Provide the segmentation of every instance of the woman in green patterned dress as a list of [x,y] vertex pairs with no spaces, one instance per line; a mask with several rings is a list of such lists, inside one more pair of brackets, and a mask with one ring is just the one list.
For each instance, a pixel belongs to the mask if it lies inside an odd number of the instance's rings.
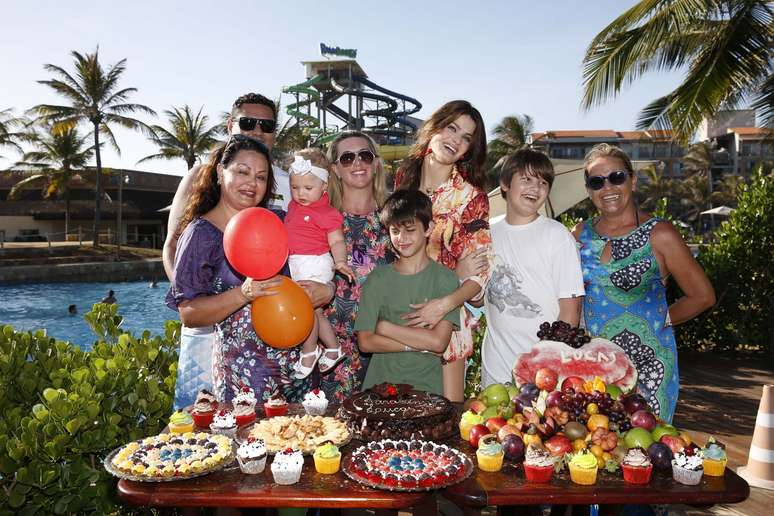
[[[666,421],[672,421],[679,389],[676,343],[672,326],[689,320],[713,305],[715,301],[714,291],[707,277],[672,224],[639,210],[633,197],[638,182],[629,157],[618,148],[607,144],[599,144],[588,153],[584,161],[587,191],[600,216],[577,225],[573,232],[579,242],[586,294],[583,307],[586,327],[591,334],[608,338],[624,350],[638,369],[638,391],[646,398],[656,414]],[[685,295],[671,305],[667,305],[665,284],[671,274]]]

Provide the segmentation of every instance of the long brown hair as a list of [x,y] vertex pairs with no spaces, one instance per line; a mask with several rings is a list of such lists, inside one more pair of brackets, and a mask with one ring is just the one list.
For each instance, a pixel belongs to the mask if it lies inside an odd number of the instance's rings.
[[[387,197],[387,191],[386,176],[383,163],[379,153],[379,148],[372,138],[366,134],[359,131],[351,130],[339,133],[331,143],[328,150],[328,158],[333,168],[339,157],[338,145],[343,141],[350,138],[361,138],[366,141],[368,149],[374,154],[375,158],[373,165],[373,180],[372,193],[378,209],[383,206]],[[334,172],[329,176],[328,189],[329,199],[332,206],[341,212],[343,197],[343,187],[340,179]]]
[[461,116],[466,115],[470,116],[475,124],[475,128],[470,148],[458,163],[465,179],[478,188],[484,188],[486,180],[486,175],[483,167],[485,162],[487,149],[484,123],[480,112],[467,101],[463,100],[455,100],[445,104],[435,111],[427,121],[423,124],[416,141],[409,153],[400,166],[401,178],[401,184],[396,185],[396,189],[401,188],[418,189],[421,177],[422,164],[427,152],[431,138]]
[[260,141],[240,134],[231,136],[227,143],[211,153],[207,161],[198,171],[192,187],[188,203],[177,227],[176,232],[178,238],[190,222],[212,210],[219,202],[221,195],[221,188],[218,182],[217,167],[221,165],[226,168],[240,151],[244,150],[256,152],[264,156],[268,164],[267,190],[258,205],[265,208],[272,197],[276,187],[268,148]]

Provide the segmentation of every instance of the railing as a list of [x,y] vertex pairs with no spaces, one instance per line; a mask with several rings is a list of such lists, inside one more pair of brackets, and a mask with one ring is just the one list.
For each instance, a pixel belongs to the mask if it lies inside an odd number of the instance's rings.
[[[46,233],[20,231],[21,236],[17,236],[12,239],[7,239],[4,232],[0,236],[0,249],[8,247],[18,248],[29,247],[60,247],[71,246],[89,244],[93,244],[93,231],[83,229],[79,226],[76,231],[64,232],[44,232]],[[119,245],[117,232],[109,228],[99,234],[99,243],[120,246],[142,247],[156,249],[163,243],[158,233],[139,233],[133,232],[124,235],[123,241]]]

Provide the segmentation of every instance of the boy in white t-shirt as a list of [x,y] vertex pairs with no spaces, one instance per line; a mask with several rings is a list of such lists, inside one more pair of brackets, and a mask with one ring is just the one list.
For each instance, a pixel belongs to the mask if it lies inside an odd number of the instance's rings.
[[573,236],[561,223],[537,213],[548,197],[554,178],[554,170],[550,160],[545,154],[529,149],[522,149],[507,158],[501,169],[500,180],[501,192],[506,201],[506,218],[491,226],[494,258],[485,297],[487,329],[482,351],[482,386],[512,381],[512,370],[518,355],[529,351],[538,340],[536,335],[542,322],[562,320],[574,327],[578,325],[584,289],[578,250]]

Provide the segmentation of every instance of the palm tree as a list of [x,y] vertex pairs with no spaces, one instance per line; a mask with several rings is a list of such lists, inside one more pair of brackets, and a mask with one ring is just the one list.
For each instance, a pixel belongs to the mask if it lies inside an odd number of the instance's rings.
[[206,154],[217,142],[222,130],[220,124],[207,128],[208,116],[202,114],[202,107],[195,115],[187,104],[181,108],[173,107],[172,110],[165,110],[164,113],[168,118],[170,129],[155,125],[151,126],[155,134],[148,138],[159,147],[160,152],[140,159],[137,163],[157,159],[165,159],[169,160],[181,158],[185,160],[189,170],[193,167],[201,155]]
[[72,50],[76,74],[72,75],[61,67],[51,64],[44,65],[45,69],[55,75],[54,79],[37,81],[50,87],[69,101],[69,105],[40,104],[32,109],[41,119],[54,122],[53,130],[64,131],[86,121],[92,124],[97,171],[96,176],[95,211],[93,232],[95,248],[99,245],[101,186],[102,169],[100,135],[104,135],[118,154],[120,150],[109,124],[116,124],[129,129],[140,130],[153,135],[152,129],[141,121],[125,115],[140,112],[155,116],[155,111],[144,105],[128,102],[129,96],[138,90],[134,87],[119,89],[119,81],[126,68],[126,58],[105,69],[99,61],[98,49],[92,54],[83,54]]
[[710,170],[712,163],[712,155],[716,147],[716,142],[712,141],[703,141],[691,145],[687,150],[682,160],[684,170],[689,173],[702,172],[706,173]]
[[699,171],[687,177],[679,183],[679,193],[683,212],[681,218],[695,223],[697,232],[699,231],[698,223],[700,213],[705,210],[711,207],[711,196],[706,171]]
[[496,186],[499,181],[499,169],[502,164],[503,158],[514,152],[526,144],[529,135],[533,130],[534,122],[533,118],[526,114],[504,117],[500,123],[494,128],[493,133],[495,137],[488,142],[486,168],[489,172],[490,181]]
[[49,125],[46,132],[33,132],[28,134],[27,139],[37,149],[24,154],[21,161],[14,165],[13,169],[30,171],[34,173],[15,184],[9,193],[9,199],[18,198],[21,191],[27,188],[43,186],[43,198],[48,198],[55,194],[64,197],[66,205],[65,214],[65,234],[69,233],[70,205],[70,189],[74,182],[81,181],[87,175],[86,166],[94,154],[94,148],[88,144],[92,134],[81,136],[75,127],[61,131],[56,131]]
[[734,174],[724,175],[721,181],[717,185],[717,189],[711,193],[711,198],[712,202],[717,205],[735,208],[738,204],[737,199],[739,193],[746,182],[745,178],[742,176]]
[[24,139],[24,132],[13,132],[13,128],[24,126],[24,120],[13,115],[13,110],[9,108],[4,110],[0,110],[0,148],[5,147],[13,148],[19,152],[23,152],[23,148],[19,145],[19,141]]
[[650,211],[655,210],[661,200],[666,198],[668,202],[674,197],[675,186],[674,181],[669,178],[665,178],[663,174],[663,166],[658,166],[654,164],[650,164],[640,170],[643,179],[638,184],[638,190],[639,194],[642,199],[641,204],[643,208]]
[[677,88],[647,105],[639,115],[638,129],[672,129],[677,140],[684,143],[689,141],[703,119],[714,116],[720,109],[731,109],[752,101],[752,107],[758,109],[765,126],[774,120],[774,76],[772,72],[772,29],[774,17],[770,0],[641,0],[622,14],[601,31],[590,44],[583,61],[584,95],[581,106],[588,109],[616,96],[625,85],[629,85],[647,72],[686,69],[684,80]]

